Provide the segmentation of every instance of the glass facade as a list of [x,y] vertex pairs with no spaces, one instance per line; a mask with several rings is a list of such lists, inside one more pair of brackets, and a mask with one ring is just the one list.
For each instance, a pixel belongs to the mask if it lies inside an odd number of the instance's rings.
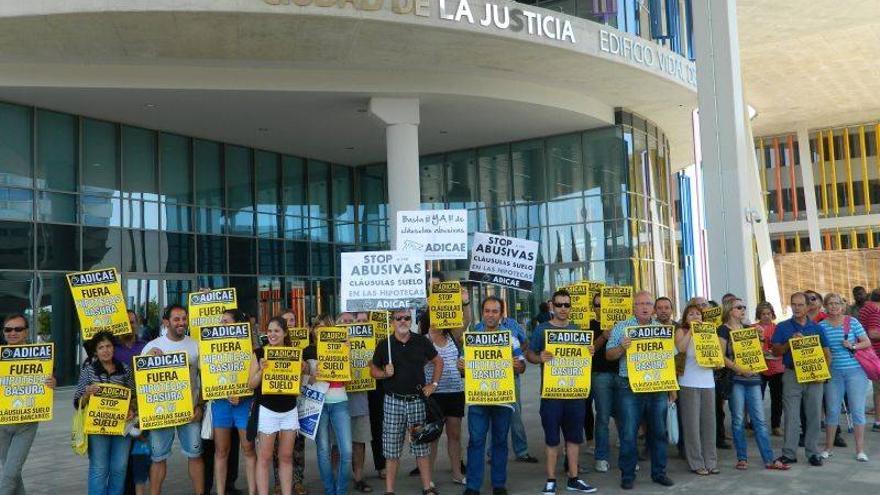
[[[58,376],[69,385],[79,361],[78,324],[64,276],[65,272],[118,266],[129,305],[153,328],[159,325],[160,308],[199,287],[236,286],[241,309],[264,321],[284,307],[292,307],[301,323],[314,314],[335,312],[340,253],[349,250],[371,250],[388,248],[387,176],[384,163],[353,167],[0,102],[0,295],[0,314],[22,312],[32,317],[33,337],[59,344]],[[496,291],[509,300],[512,315],[526,320],[551,290],[581,279],[602,280],[612,284],[630,284],[676,298],[667,142],[661,130],[639,116],[618,111],[616,125],[588,131],[424,156],[420,161],[422,208],[467,208],[470,232],[485,231],[540,241],[540,256],[534,294]],[[468,262],[443,260],[432,268],[465,279]]]

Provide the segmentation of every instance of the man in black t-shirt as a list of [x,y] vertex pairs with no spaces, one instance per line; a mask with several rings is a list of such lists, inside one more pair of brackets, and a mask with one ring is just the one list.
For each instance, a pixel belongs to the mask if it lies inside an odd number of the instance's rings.
[[[435,391],[442,373],[443,363],[432,343],[424,336],[411,332],[412,316],[410,310],[402,309],[391,313],[393,333],[378,343],[370,366],[372,378],[381,379],[385,391],[383,428],[382,435],[384,456],[386,460],[386,493],[394,493],[394,485],[406,432],[425,423],[426,413],[421,393],[428,397]],[[429,457],[430,446],[410,443],[410,450],[417,460],[424,494],[437,493],[431,486],[431,474]],[[424,366],[430,361],[434,366],[431,383],[425,384]]]

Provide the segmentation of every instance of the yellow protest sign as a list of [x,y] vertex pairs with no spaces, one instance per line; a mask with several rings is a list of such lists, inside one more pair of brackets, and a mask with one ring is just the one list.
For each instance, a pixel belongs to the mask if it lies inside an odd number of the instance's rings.
[[735,362],[740,365],[745,367],[755,373],[761,372],[767,370],[767,366],[759,337],[760,333],[759,330],[753,327],[736,330],[731,330],[730,337]]
[[589,328],[590,321],[593,317],[591,296],[589,283],[584,282],[580,282],[566,288],[570,295],[571,305],[570,320],[580,328],[584,329]]
[[369,322],[373,323],[374,327],[374,331],[377,341],[382,339],[387,338],[389,332],[388,330],[390,323],[390,312],[386,311],[369,311]]
[[458,281],[433,283],[432,286],[432,292],[428,300],[431,324],[439,329],[456,329],[464,326],[464,315],[462,306],[461,285]]
[[261,392],[265,395],[299,395],[301,382],[302,350],[281,346],[265,346],[264,351],[264,359],[268,364],[262,375]]
[[291,347],[302,350],[309,345],[309,329],[305,327],[296,327],[294,328],[288,328],[288,333],[291,340]]
[[54,343],[42,344],[7,346],[0,346],[0,425],[45,421],[50,421],[53,416],[53,389],[46,386],[45,382],[53,373]]
[[128,387],[107,383],[101,383],[99,391],[90,397],[86,406],[84,430],[85,434],[123,435],[130,407],[131,391]]
[[798,383],[808,383],[827,380],[831,377],[827,361],[818,335],[810,335],[790,339],[789,342],[796,376]]
[[545,340],[545,350],[553,354],[554,358],[543,365],[541,398],[554,399],[587,399],[591,386],[591,377],[592,357],[590,350],[593,340],[593,332],[577,330],[553,330],[547,329],[544,334]]
[[675,354],[674,331],[673,326],[657,325],[646,325],[625,328],[625,332],[632,340],[631,346],[626,352],[626,362],[631,390],[636,393],[657,392],[680,390],[677,382],[674,359]]
[[81,329],[82,340],[87,341],[100,331],[107,331],[115,335],[130,335],[132,331],[128,318],[125,299],[122,293],[119,276],[115,268],[71,273],[65,275],[76,307]]
[[226,310],[237,310],[237,296],[235,288],[224,288],[220,289],[190,293],[188,296],[188,309],[190,334],[195,335],[197,339],[199,334],[198,329],[203,326],[212,325],[220,325],[222,316]]
[[372,323],[361,323],[347,326],[349,340],[351,361],[351,381],[346,384],[346,392],[358,392],[376,390],[376,380],[371,377],[369,365],[376,348],[376,338]]
[[696,322],[690,322],[690,328],[692,335],[692,339],[695,349],[695,357],[698,365],[707,368],[716,368],[724,366],[724,360],[715,324]]
[[134,358],[134,370],[140,426],[142,430],[149,430],[176,426],[188,423],[193,419],[193,401],[191,380],[187,354],[182,352],[159,355],[141,355]]
[[248,378],[252,355],[250,323],[238,323],[227,325],[207,325],[199,328],[199,353],[202,399],[209,400],[252,395],[252,391],[248,386]]
[[509,404],[515,402],[514,376],[511,341],[512,337],[511,332],[505,330],[492,332],[464,332],[465,391],[467,404],[481,404],[485,405],[502,404]]
[[704,323],[708,323],[714,325],[716,328],[722,325],[721,317],[722,317],[723,308],[719,306],[720,307],[715,307],[707,308],[702,310],[702,319]]
[[600,327],[604,330],[610,330],[616,324],[629,318],[632,314],[632,306],[633,288],[630,286],[605,286],[600,289]]
[[316,330],[317,348],[317,379],[321,381],[351,381],[350,358],[350,351],[347,342],[347,329],[338,327],[320,327]]

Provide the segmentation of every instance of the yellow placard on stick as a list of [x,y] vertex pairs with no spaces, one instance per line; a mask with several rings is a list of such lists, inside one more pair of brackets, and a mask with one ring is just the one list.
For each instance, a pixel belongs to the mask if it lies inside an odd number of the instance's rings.
[[818,335],[810,335],[790,339],[789,342],[796,376],[798,383],[808,383],[827,380],[831,378],[829,367]]
[[199,328],[199,352],[202,398],[208,400],[235,397],[251,396],[253,392],[248,386],[248,378],[252,357],[251,329],[249,323],[238,323],[226,325],[207,325]]
[[331,381],[346,382],[351,380],[350,359],[350,351],[347,342],[348,335],[346,327],[320,327],[316,330],[317,346],[317,379],[321,381]]
[[690,322],[690,330],[692,334],[692,339],[695,349],[695,357],[698,365],[705,368],[716,368],[724,366],[724,358],[718,337],[715,324],[696,322]]
[[768,369],[759,337],[760,333],[758,329],[754,327],[750,327],[737,330],[731,330],[730,336],[734,357],[734,361],[738,364],[747,368],[754,373],[762,372]]
[[284,346],[265,346],[264,351],[264,359],[268,365],[262,374],[261,391],[263,395],[299,395],[301,384],[302,350]]
[[544,364],[543,368],[541,398],[552,399],[585,399],[589,396],[591,385],[592,356],[590,350],[593,340],[593,332],[577,330],[553,330],[547,329],[544,334],[545,340],[545,350],[555,356],[552,360]]
[[369,311],[369,320],[374,326],[374,330],[377,341],[387,338],[389,332],[390,318],[390,312],[386,311]]
[[210,325],[220,325],[222,317],[225,311],[237,309],[237,296],[235,288],[224,288],[220,289],[190,293],[188,296],[188,305],[189,325],[190,333],[198,338],[199,332],[197,331],[200,327]]
[[432,292],[428,299],[428,303],[430,312],[430,318],[432,326],[439,329],[456,329],[464,326],[464,315],[462,306],[461,285],[458,281],[432,283]]
[[722,317],[723,308],[721,306],[708,308],[702,310],[702,319],[704,323],[708,323],[713,325],[717,328],[722,325],[721,317]]
[[464,332],[465,391],[467,404],[480,404],[484,405],[503,404],[515,403],[514,373],[512,359],[511,332],[506,330],[491,332]]
[[53,389],[44,384],[53,373],[54,343],[29,345],[0,346],[0,425],[45,421],[50,421],[53,416]]
[[633,288],[630,286],[605,286],[600,289],[600,326],[602,330],[610,330],[618,323],[631,317],[632,313],[632,306]]
[[83,341],[90,340],[97,332],[106,331],[118,336],[128,335],[132,332],[118,274],[115,268],[107,268],[98,270],[70,273],[66,275],[67,280],[77,311]]
[[134,358],[134,369],[138,410],[141,430],[149,430],[170,427],[189,423],[193,418],[193,400],[191,380],[187,354],[182,352],[159,355],[139,355]]
[[376,348],[376,338],[373,324],[369,323],[347,325],[351,360],[351,381],[346,384],[346,392],[359,392],[375,390],[377,381],[371,377],[369,365]]
[[679,390],[674,361],[675,352],[674,335],[674,327],[663,325],[645,325],[625,328],[626,334],[633,340],[626,354],[626,362],[630,385],[633,392],[637,393],[656,392]]
[[294,328],[288,328],[288,333],[291,340],[291,347],[302,350],[309,345],[309,329],[305,327],[296,327]]
[[107,383],[101,383],[99,391],[90,397],[86,406],[84,432],[89,434],[115,435],[120,436],[124,434],[127,419],[130,408],[131,391],[128,387]]
[[571,304],[570,321],[580,328],[585,329],[589,328],[590,321],[593,317],[592,306],[592,302],[589,283],[583,282],[579,282],[566,288],[570,295]]

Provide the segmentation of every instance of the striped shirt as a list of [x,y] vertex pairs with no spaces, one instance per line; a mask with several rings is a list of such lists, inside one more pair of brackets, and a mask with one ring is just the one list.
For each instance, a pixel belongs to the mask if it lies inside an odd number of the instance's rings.
[[[447,344],[443,347],[439,347],[435,342],[434,346],[443,361],[443,369],[435,393],[455,393],[464,391],[464,384],[460,372],[458,371],[457,364],[459,357],[459,350],[455,343],[451,338],[447,337]],[[425,382],[430,384],[433,376],[434,368],[433,362],[425,366]]]
[[[866,332],[870,332],[872,330],[880,330],[880,303],[872,302],[866,302],[859,312],[859,321]],[[872,345],[875,352],[880,356],[880,340],[872,341]]]
[[107,383],[128,387],[132,392],[132,399],[134,396],[135,385],[132,371],[126,364],[122,363],[114,358],[113,362],[116,370],[113,374],[109,374],[97,358],[88,361],[82,365],[78,382],[74,397],[74,407],[78,407],[79,403],[79,399],[83,396],[87,387],[94,384]]
[[[826,319],[820,322],[827,338],[832,359],[831,366],[832,370],[843,370],[847,369],[860,368],[860,364],[849,350],[843,347],[844,333],[843,325],[835,327]],[[857,343],[859,337],[866,335],[866,333],[860,322],[856,319],[849,316],[844,316],[850,321],[850,326],[847,338],[853,344]]]

